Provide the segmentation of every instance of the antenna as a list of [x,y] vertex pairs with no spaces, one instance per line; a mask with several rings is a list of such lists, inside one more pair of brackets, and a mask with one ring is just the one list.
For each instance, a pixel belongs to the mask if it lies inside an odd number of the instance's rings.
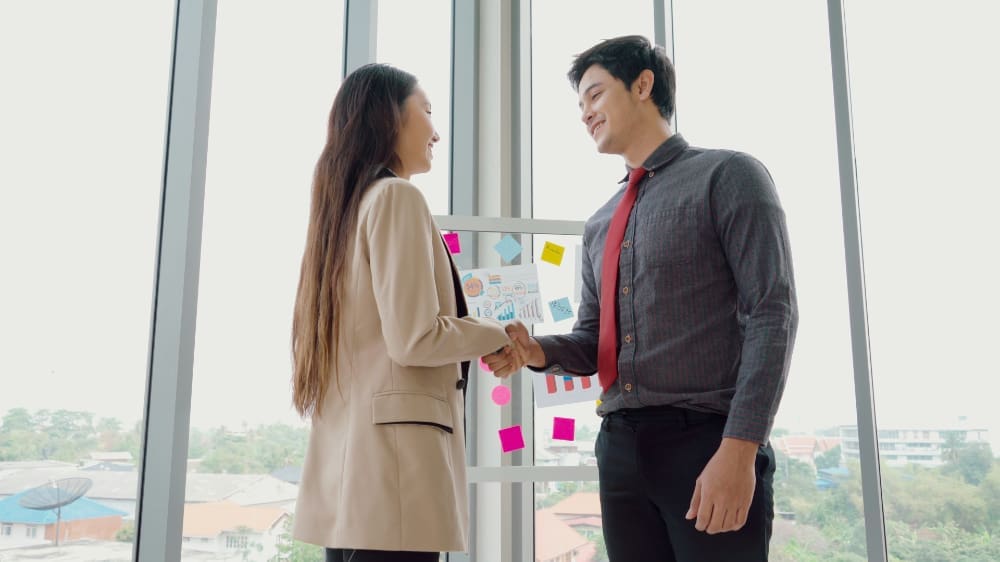
[[56,534],[56,546],[59,546],[61,517],[61,508],[75,501],[84,495],[91,487],[93,483],[90,478],[72,477],[55,480],[28,490],[19,500],[19,504],[24,508],[42,511],[54,509],[57,515]]

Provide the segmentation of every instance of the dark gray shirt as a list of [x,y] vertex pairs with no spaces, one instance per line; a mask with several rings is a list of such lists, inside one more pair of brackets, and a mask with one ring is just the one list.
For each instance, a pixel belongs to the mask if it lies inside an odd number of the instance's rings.
[[[680,135],[674,135],[652,153],[642,167],[650,170],[640,183],[638,196],[626,229],[619,262],[618,313],[618,379],[604,395],[596,413],[602,416],[618,409],[666,405],[728,415],[724,436],[766,443],[787,377],[798,317],[788,236],[784,215],[771,176],[761,163],[745,153],[691,147]],[[620,190],[587,221],[583,240],[582,297],[575,326],[570,334],[537,337],[549,363],[542,371],[559,374],[592,375],[597,369],[602,257],[608,225],[625,188],[624,179]]]

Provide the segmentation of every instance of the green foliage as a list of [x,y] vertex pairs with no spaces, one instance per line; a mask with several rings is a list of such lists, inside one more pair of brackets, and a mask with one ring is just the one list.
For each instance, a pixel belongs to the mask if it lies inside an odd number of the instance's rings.
[[814,459],[815,465],[817,470],[829,468],[834,468],[840,466],[841,456],[841,446],[837,445],[831,449],[821,454]]
[[598,533],[593,539],[593,543],[595,546],[595,552],[593,562],[609,562],[609,558],[607,553],[607,549],[603,533]]
[[134,524],[130,523],[126,523],[115,533],[115,540],[121,542],[134,542],[136,533]]
[[549,494],[540,500],[536,500],[536,509],[544,509],[552,506],[560,502],[570,496],[578,492],[588,492],[599,493],[599,486],[597,482],[561,482],[557,484],[557,491]]
[[978,532],[984,530],[988,522],[987,505],[977,488],[957,478],[947,476],[940,470],[910,465],[902,468],[882,467],[883,500],[887,519],[903,522],[914,528],[927,527],[937,527],[952,524],[968,532]]
[[199,471],[206,472],[236,474],[247,473],[269,473],[284,466],[301,464],[304,457],[308,438],[308,430],[304,428],[296,428],[282,424],[273,424],[238,433],[227,432],[223,427],[206,434],[198,433],[196,443],[193,431],[189,450],[205,451]]
[[33,460],[54,460],[74,462],[86,457],[89,453],[98,449],[98,433],[94,425],[93,413],[64,410],[40,410],[33,415],[21,407],[7,411],[0,429],[0,461]]
[[960,447],[951,454],[953,460],[948,463],[945,468],[946,473],[959,475],[966,483],[976,486],[982,482],[993,465],[993,454],[988,443],[970,443]]
[[325,550],[318,546],[297,541],[292,538],[292,530],[293,518],[289,517],[285,522],[282,533],[277,542],[277,555],[271,559],[271,562],[325,562]]

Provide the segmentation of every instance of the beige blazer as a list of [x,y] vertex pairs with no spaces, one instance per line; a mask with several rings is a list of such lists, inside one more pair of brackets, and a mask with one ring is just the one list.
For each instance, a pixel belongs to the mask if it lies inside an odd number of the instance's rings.
[[456,269],[421,192],[405,179],[387,178],[375,182],[361,200],[356,235],[348,257],[338,359],[329,376],[339,375],[339,388],[331,381],[320,415],[314,416],[296,504],[293,535],[298,540],[329,547],[382,550],[459,551],[467,550],[468,516],[464,423],[463,379],[460,363],[490,353],[509,342],[502,325],[491,320],[458,316],[460,294],[456,294]]

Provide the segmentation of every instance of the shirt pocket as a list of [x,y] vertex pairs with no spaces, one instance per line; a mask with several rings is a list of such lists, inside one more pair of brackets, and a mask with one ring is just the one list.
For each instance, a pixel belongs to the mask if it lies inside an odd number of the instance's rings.
[[698,209],[694,207],[677,207],[652,212],[642,226],[638,240],[642,245],[641,249],[637,247],[637,252],[650,267],[667,267],[695,262],[698,258],[702,244],[698,225]]
[[418,425],[434,427],[448,433],[453,433],[453,425],[451,411],[448,403],[445,399],[432,394],[406,391],[390,391],[375,394],[372,399],[372,420],[374,425]]

